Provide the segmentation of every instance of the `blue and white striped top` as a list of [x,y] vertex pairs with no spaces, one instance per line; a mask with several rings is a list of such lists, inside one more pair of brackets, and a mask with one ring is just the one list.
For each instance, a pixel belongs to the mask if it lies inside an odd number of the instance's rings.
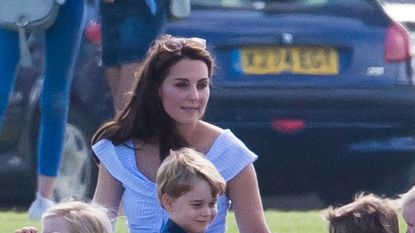
[[[128,220],[129,233],[159,233],[162,228],[167,222],[169,217],[167,212],[161,207],[157,195],[156,184],[143,175],[137,168],[136,163],[132,140],[127,141],[127,146],[122,144],[115,147],[108,139],[102,139],[92,146],[93,150],[100,160],[115,179],[119,180],[125,189],[123,194],[124,204],[124,210]],[[226,181],[230,180],[244,169],[248,165],[257,159],[257,155],[251,151],[229,130],[225,130],[214,142],[207,154],[207,158],[214,164]],[[226,217],[230,205],[230,201],[226,195],[222,195],[217,201],[218,213],[214,221],[208,228],[207,233],[222,233],[226,231]]]

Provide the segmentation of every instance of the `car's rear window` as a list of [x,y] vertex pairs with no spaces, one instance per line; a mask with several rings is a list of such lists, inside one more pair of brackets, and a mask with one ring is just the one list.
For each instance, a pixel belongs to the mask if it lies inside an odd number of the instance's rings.
[[265,0],[261,1],[255,0],[192,0],[192,4],[199,7],[204,7],[202,6],[211,7],[221,7],[225,8],[229,7],[234,8],[248,8],[250,7],[255,9],[262,8],[270,5],[275,7],[279,5],[280,7],[289,6],[289,5],[297,7],[314,7],[335,6],[342,7],[349,6],[353,6],[358,9],[359,8],[371,8],[376,0]]
[[265,0],[261,1],[253,0],[192,0],[192,6],[196,9],[235,9],[258,10],[263,11],[268,14],[290,14],[295,13],[314,14],[340,16],[356,18],[370,25],[385,25],[390,21],[386,16],[381,6],[381,2],[377,0]]
[[380,1],[386,3],[390,3],[405,4],[415,4],[415,0],[382,0]]

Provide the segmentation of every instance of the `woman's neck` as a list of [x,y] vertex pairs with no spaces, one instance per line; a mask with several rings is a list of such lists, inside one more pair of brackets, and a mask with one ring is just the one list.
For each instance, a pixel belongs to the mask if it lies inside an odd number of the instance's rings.
[[191,147],[202,153],[207,153],[211,147],[214,142],[221,132],[221,129],[215,126],[213,126],[208,123],[203,121],[199,121],[197,124],[192,127],[184,128],[183,128],[179,131],[184,139],[186,140],[190,147]]
[[192,141],[194,141],[194,140],[200,132],[201,121],[199,121],[192,125],[185,125],[177,126],[179,134],[191,145],[192,145]]

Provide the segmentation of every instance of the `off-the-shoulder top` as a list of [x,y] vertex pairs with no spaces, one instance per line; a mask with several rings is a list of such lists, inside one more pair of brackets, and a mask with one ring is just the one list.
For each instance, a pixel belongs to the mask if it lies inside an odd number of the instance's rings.
[[[169,218],[168,213],[161,207],[157,197],[156,184],[150,180],[137,169],[133,140],[129,140],[123,144],[115,146],[110,140],[102,139],[91,147],[99,159],[114,178],[121,182],[124,189],[123,197],[124,205],[124,209],[128,222],[129,233],[159,233],[162,228],[167,222]],[[248,165],[257,159],[257,155],[250,151],[229,129],[223,131],[215,141],[209,150],[206,156],[216,167],[225,180],[228,181],[237,175]],[[226,195],[222,195],[218,200],[217,206],[218,213],[214,221],[208,228],[207,233],[222,233],[226,231],[226,217],[230,205],[230,201]],[[141,156],[138,152],[136,156]]]

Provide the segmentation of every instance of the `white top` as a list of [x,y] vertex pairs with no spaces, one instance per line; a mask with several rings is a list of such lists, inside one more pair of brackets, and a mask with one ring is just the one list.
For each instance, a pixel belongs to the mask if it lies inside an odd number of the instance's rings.
[[[92,149],[114,178],[120,181],[125,189],[123,194],[124,206],[124,210],[128,220],[129,233],[158,233],[167,222],[169,215],[160,205],[157,195],[156,184],[143,175],[137,168],[136,164],[134,147],[132,140],[128,140],[125,144],[115,146],[110,140],[102,139],[92,146]],[[238,174],[248,165],[257,159],[257,155],[251,151],[229,130],[225,130],[215,141],[208,152],[206,156],[216,167],[225,180],[229,181]],[[222,233],[226,231],[226,217],[231,202],[225,194],[219,197],[217,205],[218,209],[218,214],[214,221],[208,228],[207,233]]]

